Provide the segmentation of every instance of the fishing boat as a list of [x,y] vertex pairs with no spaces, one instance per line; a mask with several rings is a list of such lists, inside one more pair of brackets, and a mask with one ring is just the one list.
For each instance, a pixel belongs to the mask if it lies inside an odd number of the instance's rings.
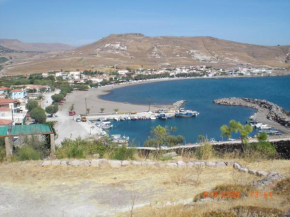
[[151,121],[152,120],[156,120],[156,117],[154,116],[150,116]]
[[118,144],[128,144],[129,140],[129,137],[123,136],[122,136],[119,134],[113,134],[115,135],[111,135],[111,137],[113,141],[114,142]]
[[184,108],[180,108],[175,114],[176,117],[195,117],[199,115],[200,114],[196,111],[188,110],[184,110]]
[[164,120],[168,119],[167,118],[166,114],[162,113],[164,114],[161,114],[159,115],[159,119]]

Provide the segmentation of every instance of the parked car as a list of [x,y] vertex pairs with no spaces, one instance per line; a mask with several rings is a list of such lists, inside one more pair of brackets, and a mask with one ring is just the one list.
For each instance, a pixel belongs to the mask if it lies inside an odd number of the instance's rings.
[[77,122],[81,122],[81,118],[77,118],[76,121]]
[[87,120],[85,116],[82,116],[81,119],[82,122],[86,122]]
[[76,112],[74,111],[69,111],[69,116],[72,116],[76,114]]

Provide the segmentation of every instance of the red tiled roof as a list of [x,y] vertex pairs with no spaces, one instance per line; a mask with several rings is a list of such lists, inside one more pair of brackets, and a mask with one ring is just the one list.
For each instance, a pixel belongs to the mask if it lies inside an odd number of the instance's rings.
[[2,125],[8,125],[12,123],[14,121],[7,119],[0,119],[0,125],[4,126]]
[[15,89],[13,90],[9,91],[11,92],[24,92],[24,90],[20,89]]
[[0,91],[4,91],[9,89],[5,87],[0,87]]
[[10,110],[10,108],[6,108],[2,107],[4,108],[0,107],[0,112],[9,112]]
[[11,103],[17,103],[18,101],[19,100],[7,99],[1,99],[0,97],[0,105],[3,105]]

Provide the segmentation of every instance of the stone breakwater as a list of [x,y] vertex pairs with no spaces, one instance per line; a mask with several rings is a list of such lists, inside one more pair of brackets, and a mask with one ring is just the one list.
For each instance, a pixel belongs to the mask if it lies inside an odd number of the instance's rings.
[[[205,167],[220,168],[231,167],[239,172],[248,173],[256,176],[265,177],[271,180],[275,177],[275,180],[283,178],[280,174],[276,172],[269,172],[249,169],[236,162],[230,161],[224,162],[202,161],[191,161],[189,162],[181,161],[164,163],[148,161],[138,161],[118,160],[96,159],[90,160],[46,160],[42,162],[42,167],[51,166],[70,166],[77,167],[81,166],[86,167],[115,168],[119,168],[128,166],[145,167],[155,167],[159,168],[166,167],[186,168],[195,167]],[[272,177],[271,179],[268,177]]]
[[258,111],[257,112],[254,116],[255,119],[263,123],[269,124],[273,127],[277,129],[277,126],[279,125],[273,123],[277,123],[282,127],[278,127],[281,129],[278,129],[286,133],[289,133],[290,125],[290,119],[288,115],[289,113],[281,107],[275,104],[265,100],[254,99],[248,98],[237,98],[233,97],[235,98],[226,98],[218,99],[214,100],[214,103],[222,105],[235,106],[241,106],[255,109]]

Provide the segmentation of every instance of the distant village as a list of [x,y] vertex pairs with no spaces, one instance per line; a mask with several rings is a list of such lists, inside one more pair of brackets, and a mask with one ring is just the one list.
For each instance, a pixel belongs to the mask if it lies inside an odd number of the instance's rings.
[[[0,85],[0,126],[11,126],[17,124],[24,124],[28,116],[26,106],[29,100],[39,100],[41,105],[42,96],[41,95],[46,92],[49,92],[55,89],[54,83],[61,82],[71,85],[71,86],[85,89],[126,82],[133,82],[153,79],[166,78],[201,77],[209,78],[213,77],[256,76],[268,76],[272,74],[272,69],[264,68],[253,68],[246,65],[237,67],[232,70],[215,69],[209,66],[203,66],[193,66],[173,68],[164,68],[159,70],[151,69],[140,69],[132,70],[131,68],[121,69],[115,69],[108,73],[97,71],[83,70],[85,71],[62,71],[62,70],[36,74],[37,76],[28,75],[15,77],[5,77],[9,80],[16,80],[15,84],[9,85],[2,82],[2,88]],[[36,78],[39,84],[30,84],[33,79],[34,82]]]

